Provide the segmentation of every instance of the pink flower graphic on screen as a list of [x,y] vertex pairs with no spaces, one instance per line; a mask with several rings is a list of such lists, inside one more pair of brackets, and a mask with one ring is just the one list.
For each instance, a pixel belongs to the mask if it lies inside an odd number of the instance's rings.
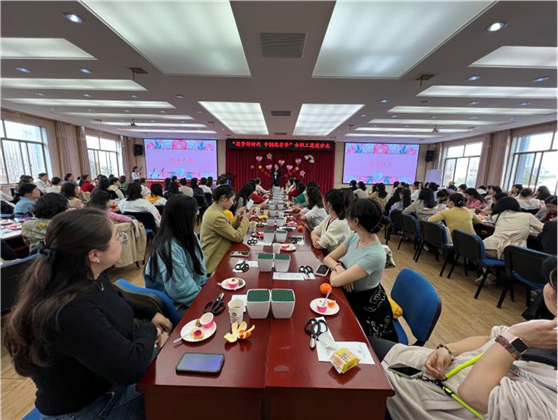
[[208,151],[213,151],[214,149],[213,145],[208,143],[208,144],[205,145],[205,150]]
[[150,141],[151,142],[147,142],[146,147],[147,150],[154,150],[155,148],[155,143]]
[[352,154],[356,153],[356,149],[353,145],[351,148],[350,146],[347,150],[347,153],[350,154]]
[[172,150],[187,150],[187,145],[185,141],[176,140],[172,142]]
[[388,154],[389,152],[389,146],[386,144],[375,144],[373,148],[373,153],[376,154]]
[[406,154],[411,155],[416,155],[417,152],[415,148],[413,147],[408,147],[406,151]]

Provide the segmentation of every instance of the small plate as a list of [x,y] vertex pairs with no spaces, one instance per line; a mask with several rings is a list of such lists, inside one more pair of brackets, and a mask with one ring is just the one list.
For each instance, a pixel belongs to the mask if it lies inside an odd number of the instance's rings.
[[294,227],[298,226],[297,225],[297,223],[293,221],[289,222],[287,222],[287,226]]
[[2,220],[1,223],[2,226],[5,226],[13,224],[14,222],[10,220]]
[[281,250],[284,251],[294,251],[296,250],[296,246],[293,244],[284,244],[281,246]]
[[324,313],[318,311],[317,306],[325,299],[323,298],[315,298],[310,304],[310,308],[316,313],[320,315],[330,316],[338,313],[340,309],[339,305],[336,302],[334,307],[329,307],[328,305],[327,311]]
[[[220,287],[221,287],[226,290],[231,291],[235,291],[243,288],[246,284],[245,280],[241,278],[233,277],[232,278],[228,278],[220,282]],[[234,288],[234,287],[229,286],[228,283],[231,279],[238,279],[239,281],[238,286]]]
[[182,340],[189,342],[194,343],[203,341],[209,338],[216,332],[217,326],[215,321],[212,326],[208,329],[204,327],[199,327],[204,333],[203,337],[199,339],[195,339],[192,334],[186,335],[198,327],[196,327],[196,322],[197,324],[198,319],[194,319],[186,324],[182,329],[180,333]]
[[20,230],[21,228],[21,226],[19,225],[13,225],[6,227],[11,230]]

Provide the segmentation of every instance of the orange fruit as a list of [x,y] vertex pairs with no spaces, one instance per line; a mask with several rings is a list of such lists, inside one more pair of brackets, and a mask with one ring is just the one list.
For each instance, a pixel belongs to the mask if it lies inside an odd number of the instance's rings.
[[327,295],[328,292],[332,290],[332,286],[328,283],[322,283],[320,286],[320,291],[323,295]]
[[299,225],[297,228],[298,232],[302,232],[304,230],[304,226],[303,225]]

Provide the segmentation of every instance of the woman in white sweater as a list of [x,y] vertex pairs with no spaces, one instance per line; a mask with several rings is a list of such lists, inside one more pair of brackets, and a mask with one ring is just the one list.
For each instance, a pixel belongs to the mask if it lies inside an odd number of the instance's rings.
[[311,235],[313,246],[318,249],[323,249],[327,253],[331,252],[347,239],[350,233],[349,227],[345,217],[345,213],[348,207],[347,195],[342,191],[338,189],[331,189],[326,193],[324,201],[325,208],[329,215],[312,231]]
[[495,230],[493,234],[485,239],[484,242],[487,256],[491,258],[504,259],[504,250],[507,246],[512,245],[523,247],[527,247],[527,240],[530,234],[531,229],[537,233],[541,232],[544,225],[533,215],[529,213],[521,212],[521,208],[517,200],[512,197],[506,197],[499,200],[494,207],[493,215]]
[[143,197],[142,199],[142,189],[139,183],[135,182],[129,184],[127,191],[127,198],[118,202],[118,207],[121,213],[141,213],[146,212],[152,214],[156,225],[158,228],[160,226],[161,216],[156,207]]
[[326,210],[324,209],[323,198],[319,189],[315,188],[309,188],[307,191],[308,198],[308,202],[307,211],[301,216],[301,220],[306,222],[311,230],[315,229],[327,216]]

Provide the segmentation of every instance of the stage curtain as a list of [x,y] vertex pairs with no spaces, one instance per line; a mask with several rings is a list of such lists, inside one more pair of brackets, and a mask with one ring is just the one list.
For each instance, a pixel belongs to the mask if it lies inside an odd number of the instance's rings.
[[[262,180],[262,186],[266,189],[271,188],[271,176],[264,175],[258,167],[260,164],[264,170],[268,172],[265,168],[268,165],[273,165],[280,160],[286,161],[281,167],[283,174],[281,186],[285,186],[288,179],[286,165],[291,165],[294,167],[299,167],[299,171],[292,175],[296,177],[306,184],[311,181],[317,182],[320,186],[323,192],[333,188],[334,182],[335,150],[329,151],[316,151],[256,150],[238,150],[226,149],[226,172],[236,175],[234,183],[235,189],[239,189],[251,179],[258,177]],[[310,155],[314,157],[315,164],[309,163],[303,156]],[[301,159],[301,163],[297,166],[294,159]],[[261,163],[256,160],[256,156],[262,156]],[[266,157],[270,152],[272,156],[271,160]],[[304,176],[300,173],[304,170]]]

